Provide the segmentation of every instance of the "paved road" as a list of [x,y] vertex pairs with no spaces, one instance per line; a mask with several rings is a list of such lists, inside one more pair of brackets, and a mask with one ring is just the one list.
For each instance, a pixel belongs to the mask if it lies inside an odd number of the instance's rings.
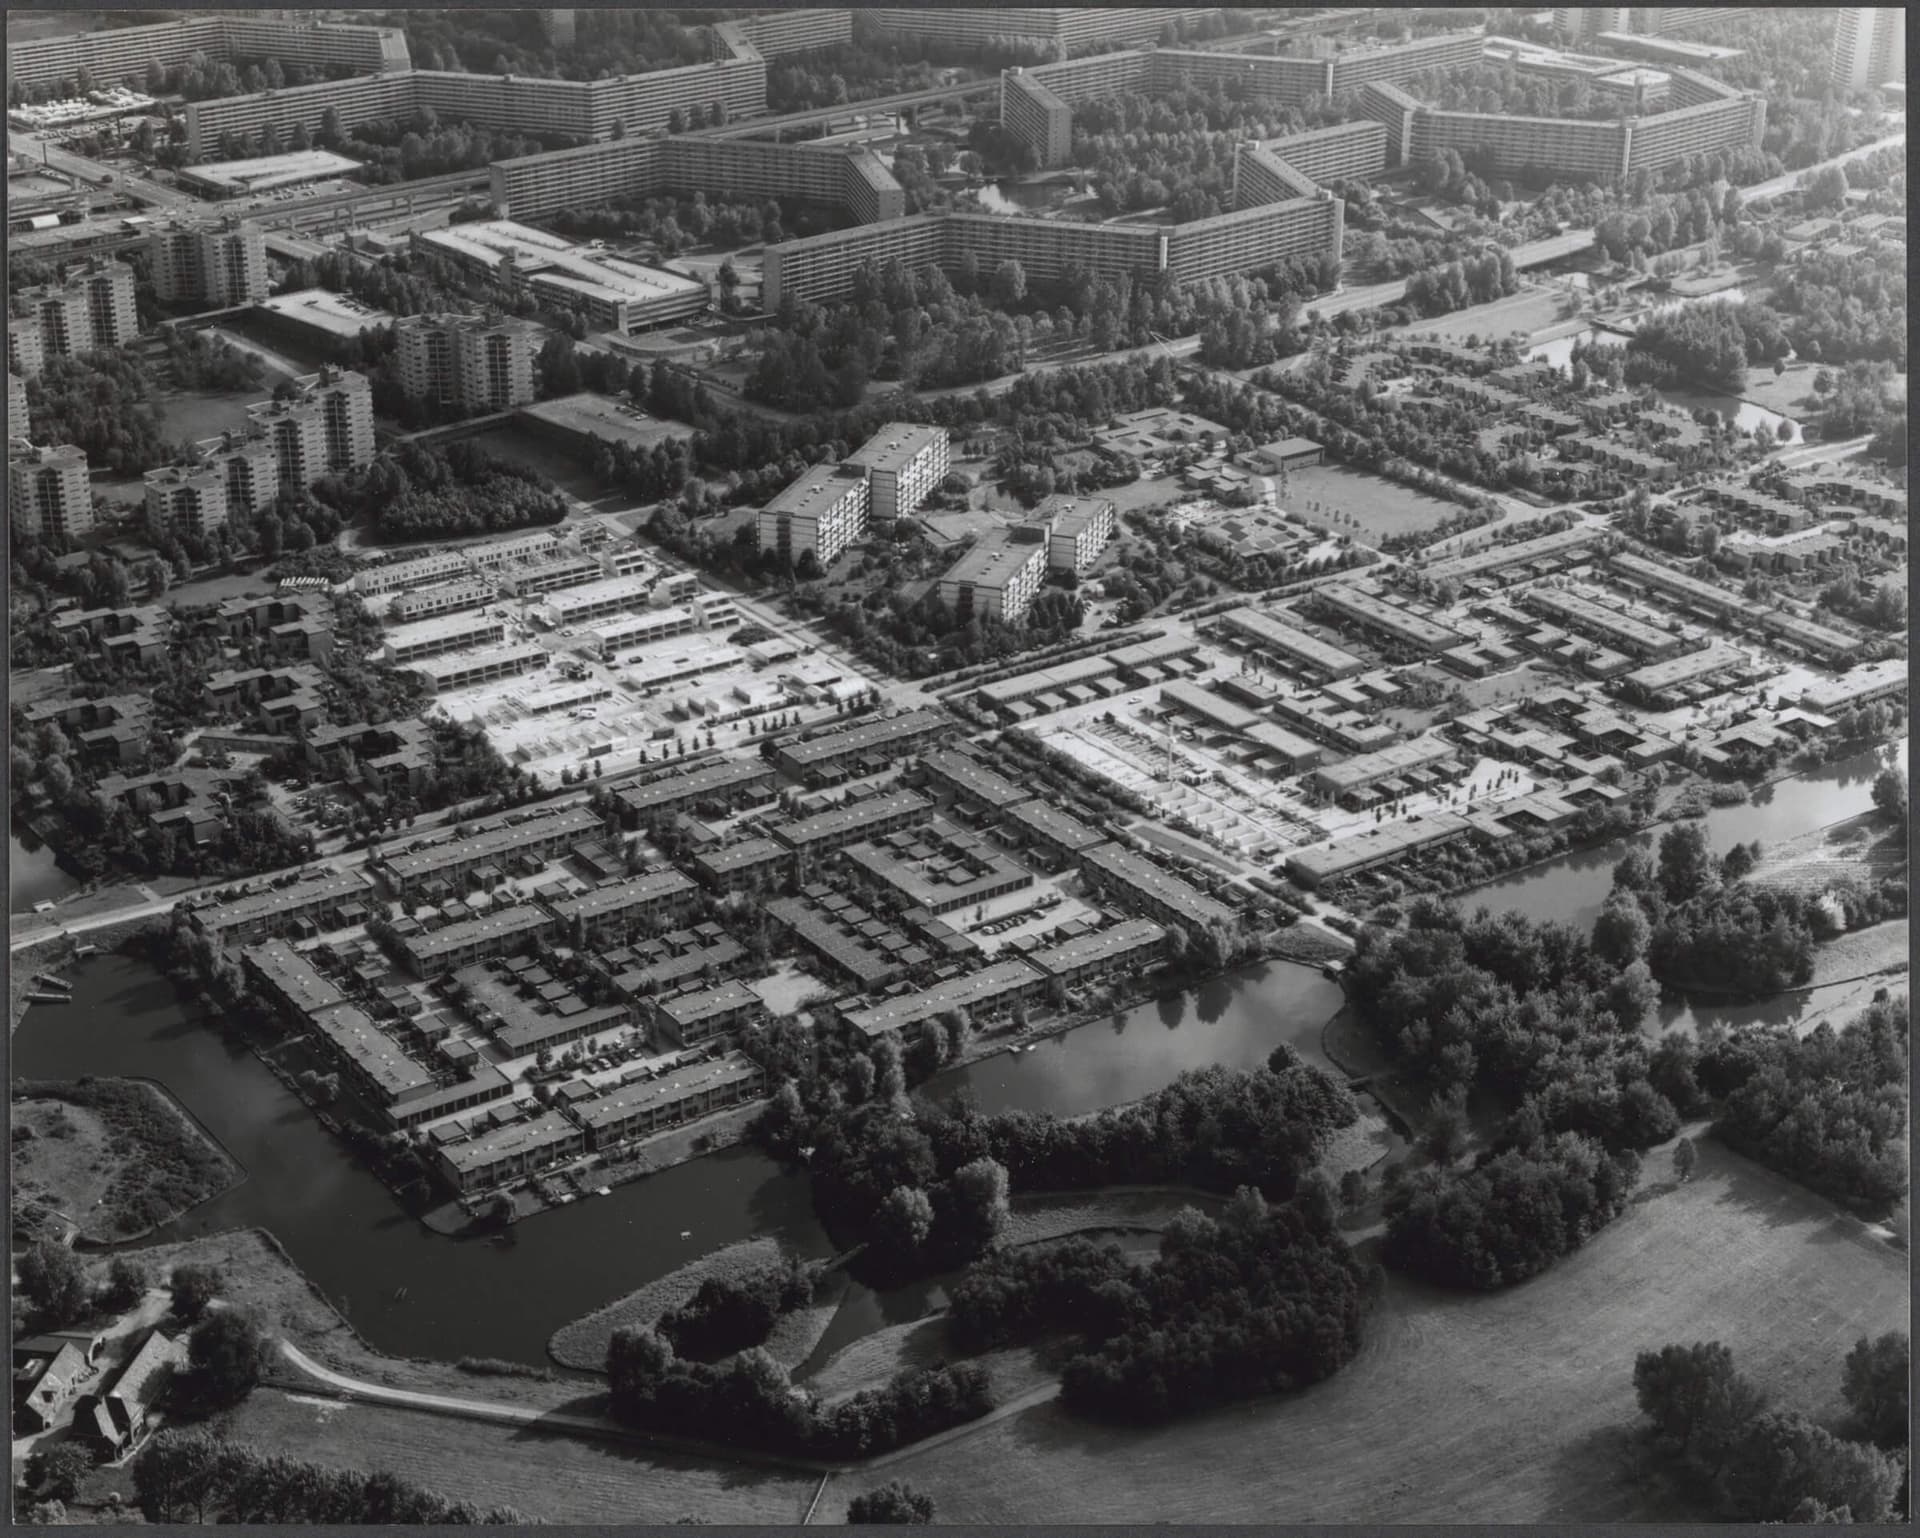
[[1828,165],[1842,164],[1871,154],[1881,149],[1903,146],[1907,143],[1906,133],[1902,132],[1872,142],[1804,169],[1787,173],[1749,187],[1738,189],[1743,202],[1748,203],[1758,198],[1772,197],[1796,188],[1802,180]]

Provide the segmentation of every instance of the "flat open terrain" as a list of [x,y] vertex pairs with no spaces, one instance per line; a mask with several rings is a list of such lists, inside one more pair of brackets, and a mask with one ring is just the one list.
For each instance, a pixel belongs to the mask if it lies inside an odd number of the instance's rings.
[[268,368],[257,383],[238,390],[223,391],[197,390],[166,391],[157,394],[153,402],[163,435],[169,443],[210,438],[228,430],[238,431],[247,424],[245,405],[269,399],[276,385],[286,377],[281,371]]
[[1335,465],[1322,464],[1289,471],[1279,498],[1282,506],[1309,522],[1326,525],[1336,513],[1356,520],[1361,538],[1369,543],[1391,535],[1426,529],[1463,510],[1456,505],[1382,478]]
[[1566,318],[1564,291],[1555,286],[1523,286],[1518,293],[1494,302],[1445,315],[1417,321],[1401,328],[1390,328],[1389,334],[1397,333],[1405,339],[1417,335],[1439,336],[1462,342],[1469,335],[1490,339],[1537,332]]
[[266,1450],[333,1467],[386,1471],[441,1494],[487,1505],[508,1505],[552,1523],[669,1524],[689,1514],[709,1523],[747,1525],[798,1524],[817,1481],[796,1474],[716,1464],[610,1441],[595,1441],[404,1410],[263,1389],[233,1419],[231,1434]]
[[1586,1248],[1534,1283],[1494,1296],[1449,1295],[1392,1277],[1360,1358],[1333,1380],[1301,1394],[1145,1432],[1096,1426],[1043,1403],[967,1436],[830,1485],[815,1520],[842,1522],[847,1499],[883,1478],[903,1478],[935,1498],[940,1521],[1494,1522],[1642,1520],[1672,1515],[1634,1469],[1633,1359],[1641,1349],[1720,1337],[1780,1404],[1822,1414],[1836,1407],[1842,1357],[1859,1336],[1909,1327],[1906,1260],[1820,1200],[1707,1142],[1693,1183],[1672,1191],[1667,1150],[1648,1155],[1648,1195]]

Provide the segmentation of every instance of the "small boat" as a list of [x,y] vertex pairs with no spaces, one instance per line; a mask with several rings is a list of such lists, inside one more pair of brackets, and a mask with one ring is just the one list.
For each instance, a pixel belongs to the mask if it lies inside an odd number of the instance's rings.
[[596,1188],[593,1194],[600,1197],[611,1196],[611,1187],[603,1185]]
[[563,1205],[569,1204],[578,1199],[576,1193],[568,1192],[561,1194],[558,1198],[558,1204]]
[[66,994],[45,992],[33,992],[26,995],[28,1003],[53,1002],[68,1003],[72,1002],[70,995]]
[[76,957],[84,958],[99,954],[99,947],[93,944],[80,944],[76,950]]
[[691,1237],[692,1231],[688,1230],[684,1230],[680,1232],[680,1238],[686,1239]]
[[1023,1049],[1020,1045],[1016,1043],[1008,1046],[1006,1050],[1009,1055],[1018,1056]]
[[409,1288],[405,1286],[401,1286],[396,1291],[394,1295],[394,1301],[405,1301],[408,1296]]
[[58,975],[46,972],[36,972],[34,976],[34,980],[49,987],[71,992],[72,984]]

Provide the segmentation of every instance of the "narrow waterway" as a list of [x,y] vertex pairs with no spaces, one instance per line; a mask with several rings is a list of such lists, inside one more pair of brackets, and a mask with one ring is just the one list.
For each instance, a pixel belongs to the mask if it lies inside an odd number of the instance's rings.
[[[1712,848],[1722,854],[1736,844],[1758,839],[1763,845],[1784,841],[1872,809],[1871,784],[1880,769],[1891,763],[1905,771],[1908,761],[1908,738],[1892,747],[1855,756],[1757,789],[1749,804],[1713,809],[1700,821]],[[1464,906],[1518,911],[1536,919],[1571,923],[1583,928],[1593,924],[1611,888],[1613,868],[1631,848],[1654,846],[1659,833],[1650,831],[1589,850],[1577,852],[1462,893],[1458,900]]]

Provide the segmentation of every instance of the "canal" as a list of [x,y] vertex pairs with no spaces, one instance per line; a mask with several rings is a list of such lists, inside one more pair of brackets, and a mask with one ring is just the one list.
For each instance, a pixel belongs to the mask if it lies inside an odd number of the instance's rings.
[[[249,1171],[245,1182],[154,1236],[160,1242],[245,1226],[264,1226],[372,1345],[397,1355],[455,1359],[467,1354],[542,1362],[548,1337],[557,1327],[718,1247],[757,1234],[779,1236],[804,1255],[825,1255],[830,1243],[812,1216],[806,1182],[746,1148],[721,1152],[524,1221],[499,1238],[451,1239],[435,1235],[408,1215],[256,1058],[190,1007],[144,963],[108,955],[76,969],[73,1003],[33,1005],[12,1043],[17,1078],[141,1075],[167,1084]],[[927,1088],[937,1098],[966,1088],[983,1110],[1023,1109],[1075,1115],[1149,1094],[1191,1067],[1257,1065],[1282,1041],[1323,1067],[1320,1030],[1342,1002],[1338,988],[1307,967],[1276,962],[1240,970],[1187,992],[1097,1020],[1017,1055],[1003,1053],[936,1077]],[[1762,790],[1754,805],[1716,810],[1705,821],[1716,849],[1752,838],[1783,840],[1866,810],[1880,757],[1865,755]],[[1642,837],[1567,857],[1468,894],[1465,901],[1589,925],[1609,889],[1613,864]],[[932,1298],[873,1298],[835,1327],[837,1337],[921,1312]],[[1727,1021],[1795,1018],[1804,1001],[1700,1012]],[[1684,1005],[1667,1005],[1663,1024],[1695,1021]],[[1905,742],[1888,757],[1905,765]]]
[[[557,1327],[716,1248],[760,1233],[781,1237],[805,1255],[825,1255],[832,1246],[812,1215],[806,1181],[747,1149],[730,1149],[523,1221],[501,1238],[451,1239],[434,1234],[403,1212],[385,1186],[351,1159],[299,1101],[249,1052],[179,1000],[145,963],[110,955],[76,969],[73,1003],[33,1005],[13,1042],[16,1077],[49,1079],[101,1074],[145,1076],[167,1084],[249,1171],[244,1183],[153,1236],[156,1243],[256,1224],[270,1229],[305,1273],[376,1347],[393,1354],[454,1359],[466,1354],[543,1362],[547,1339]],[[1322,1065],[1319,1029],[1340,1005],[1339,988],[1305,966],[1270,962],[1082,1027],[1018,1057],[1006,1054],[936,1077],[926,1088],[938,1098],[966,1088],[985,1111],[1020,1108],[1074,1114],[1138,1098],[1169,1083],[1180,1071],[1213,1063],[1252,1067],[1285,1040]]]

